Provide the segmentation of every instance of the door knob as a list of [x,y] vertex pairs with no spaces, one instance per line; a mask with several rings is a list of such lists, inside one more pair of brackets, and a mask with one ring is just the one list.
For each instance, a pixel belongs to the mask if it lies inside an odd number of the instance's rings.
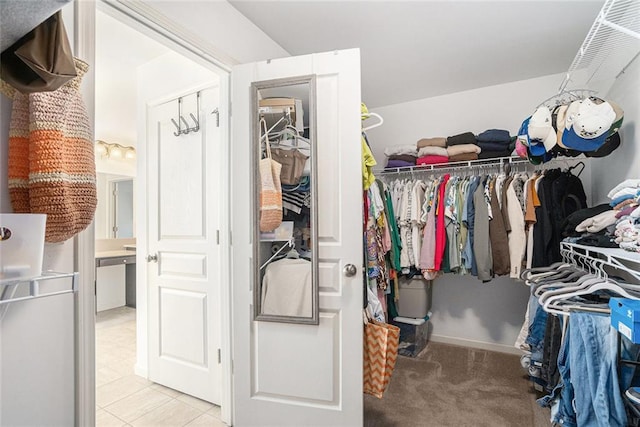
[[147,256],[147,262],[156,262],[158,261],[158,257],[157,252],[156,254],[150,255]]
[[351,264],[346,264],[343,269],[344,275],[348,277],[352,277],[356,275],[357,271],[357,267],[355,265]]

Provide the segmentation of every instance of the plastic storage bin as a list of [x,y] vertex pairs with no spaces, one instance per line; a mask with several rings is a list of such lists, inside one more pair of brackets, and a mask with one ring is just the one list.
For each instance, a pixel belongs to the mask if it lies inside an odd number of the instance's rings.
[[420,319],[418,321],[423,323],[415,324],[419,322],[407,323],[399,318],[396,318],[390,323],[400,328],[399,349],[398,351],[400,355],[411,357],[415,357],[426,347],[428,340],[428,320]]
[[46,214],[0,214],[0,281],[24,279],[40,276],[42,273],[44,242],[46,219]]
[[425,279],[417,277],[412,279],[407,279],[403,278],[399,279],[399,300],[397,303],[397,308],[399,316],[413,318],[425,318],[431,308],[432,302],[432,282],[424,280]]

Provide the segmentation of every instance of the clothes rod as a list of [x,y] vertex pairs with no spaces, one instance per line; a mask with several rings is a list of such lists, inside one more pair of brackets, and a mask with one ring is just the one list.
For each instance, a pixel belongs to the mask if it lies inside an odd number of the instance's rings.
[[393,168],[389,168],[374,170],[374,174],[380,174],[381,176],[408,173],[431,172],[448,171],[446,170],[465,168],[489,168],[504,167],[508,165],[525,165],[534,166],[540,169],[546,169],[551,165],[563,164],[569,167],[569,162],[578,162],[586,160],[582,157],[554,159],[539,165],[531,164],[528,159],[519,157],[511,156],[513,157],[507,157],[484,159],[456,162],[444,163],[428,165],[421,165]]

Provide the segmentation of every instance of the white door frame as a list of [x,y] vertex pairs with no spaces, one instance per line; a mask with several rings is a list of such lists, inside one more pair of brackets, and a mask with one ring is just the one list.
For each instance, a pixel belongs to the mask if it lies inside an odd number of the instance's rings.
[[[152,8],[140,2],[113,0],[91,1],[75,0],[74,38],[76,55],[91,64],[95,64],[95,15],[97,8],[209,69],[220,76],[220,114],[222,123],[221,138],[224,152],[219,154],[228,161],[222,163],[224,180],[221,184],[222,202],[228,207],[221,215],[220,261],[222,282],[221,294],[222,346],[222,421],[231,425],[232,409],[232,348],[230,247],[231,243],[230,226],[230,117],[229,113],[230,85],[230,68],[238,62],[216,50],[207,43],[196,38],[182,27],[174,24]],[[75,268],[80,274],[80,283],[77,302],[76,334],[77,338],[76,385],[76,425],[95,425],[95,297],[94,293],[95,273],[94,248],[95,229],[93,224],[75,238]],[[95,76],[91,67],[83,82],[83,94],[91,120],[95,120]],[[137,232],[138,249],[137,262],[142,262],[146,251],[146,232],[139,226]],[[146,268],[137,268],[137,279],[138,283],[146,283]],[[140,147],[137,167],[144,167],[144,147]],[[146,366],[137,368],[136,373],[146,375]],[[146,321],[143,334],[146,346]],[[147,173],[139,173],[137,179],[144,177]]]

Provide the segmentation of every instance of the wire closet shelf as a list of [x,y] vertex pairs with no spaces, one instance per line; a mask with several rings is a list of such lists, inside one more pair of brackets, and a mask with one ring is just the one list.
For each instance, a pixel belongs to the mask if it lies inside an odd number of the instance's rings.
[[374,169],[374,174],[380,178],[389,177],[405,174],[432,173],[445,173],[448,171],[458,171],[462,170],[475,171],[489,170],[519,168],[526,170],[539,170],[555,168],[563,166],[568,167],[575,165],[586,160],[584,157],[568,157],[556,158],[542,164],[536,165],[530,163],[528,159],[519,157],[511,156],[513,157],[505,157],[455,162],[427,165],[420,165],[394,168]]
[[585,86],[591,88],[603,89],[605,84],[610,84],[628,68],[640,55],[640,0],[607,0],[603,6],[572,62],[559,88],[558,93],[565,91],[570,87]]
[[582,268],[605,279],[608,278],[608,270],[614,269],[619,271],[623,271],[635,279],[636,284],[640,285],[640,253],[632,252],[617,248],[605,248],[583,245],[567,242],[561,242],[561,254],[565,261]]

